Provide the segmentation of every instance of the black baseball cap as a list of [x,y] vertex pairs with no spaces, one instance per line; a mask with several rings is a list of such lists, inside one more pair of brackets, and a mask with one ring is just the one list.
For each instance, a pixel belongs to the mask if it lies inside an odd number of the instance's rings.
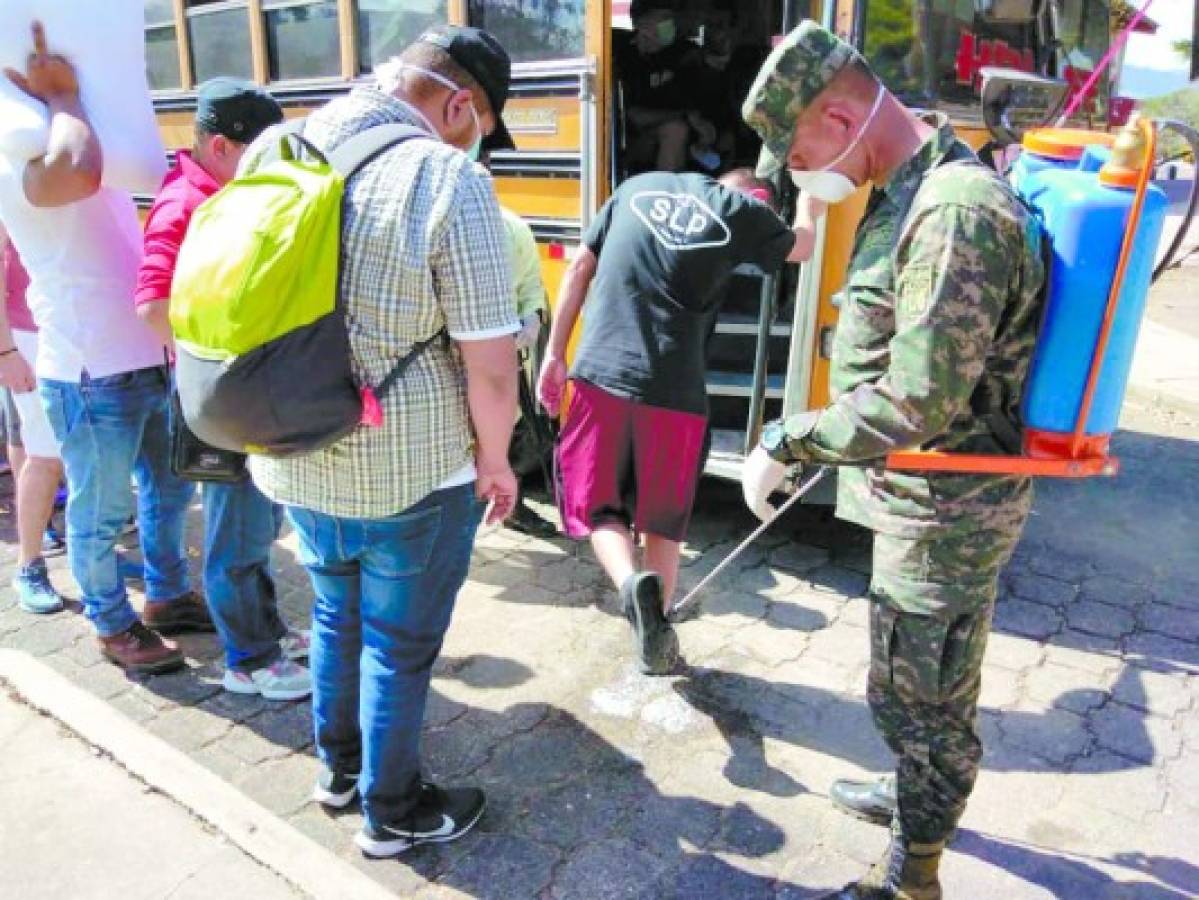
[[441,48],[478,83],[486,95],[496,120],[495,130],[484,139],[483,147],[489,150],[516,148],[502,117],[502,112],[507,99],[511,78],[511,61],[509,55],[491,34],[478,28],[459,26],[442,26],[425,31],[418,40]]
[[229,77],[217,77],[203,83],[197,89],[196,123],[205,130],[248,145],[267,128],[283,121],[283,111],[278,102],[267,92],[251,82]]
[[632,0],[629,9],[629,15],[630,19],[635,20],[653,11],[666,11],[673,12],[677,11],[675,0]]

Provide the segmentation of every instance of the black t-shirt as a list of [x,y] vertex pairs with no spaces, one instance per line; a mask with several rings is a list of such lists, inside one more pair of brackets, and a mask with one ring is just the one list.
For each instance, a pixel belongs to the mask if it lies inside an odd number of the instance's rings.
[[694,88],[693,77],[698,68],[698,52],[694,45],[681,41],[648,56],[643,56],[631,45],[620,62],[620,76],[625,88],[625,105],[629,108],[640,107],[656,110],[675,110],[685,112],[694,107]]
[[706,346],[735,269],[747,263],[769,273],[782,266],[795,241],[790,228],[768,207],[701,174],[652,172],[626,180],[599,213],[583,241],[600,258],[584,313],[583,334],[571,374],[618,395],[673,410],[706,414],[705,364]]

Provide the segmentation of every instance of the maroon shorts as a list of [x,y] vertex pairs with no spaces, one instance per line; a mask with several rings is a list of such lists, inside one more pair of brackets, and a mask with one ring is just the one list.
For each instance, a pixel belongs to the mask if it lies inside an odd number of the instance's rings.
[[706,416],[649,406],[612,394],[588,382],[575,380],[573,398],[561,435],[557,453],[558,502],[567,534],[577,539],[589,535],[597,526],[616,523],[671,540],[682,541],[685,537],[699,479],[706,458],[707,442]]

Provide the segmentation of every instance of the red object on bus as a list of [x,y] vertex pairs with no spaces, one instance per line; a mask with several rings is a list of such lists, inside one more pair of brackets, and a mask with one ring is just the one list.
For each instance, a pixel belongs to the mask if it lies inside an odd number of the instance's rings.
[[972,32],[962,30],[959,39],[959,45],[955,58],[956,79],[959,84],[969,84],[977,89],[979,75],[982,67],[995,66],[1019,69],[1028,72],[1033,72],[1035,68],[1035,59],[1031,49],[1016,49],[1000,39],[978,39]]
[[1126,125],[1136,107],[1136,100],[1132,98],[1114,96],[1109,99],[1109,125],[1114,127]]

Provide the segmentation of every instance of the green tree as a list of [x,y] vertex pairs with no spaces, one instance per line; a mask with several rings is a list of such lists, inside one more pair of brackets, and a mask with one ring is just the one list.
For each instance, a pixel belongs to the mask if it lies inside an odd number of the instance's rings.
[[890,88],[901,92],[917,87],[919,82],[912,71],[915,67],[913,63],[923,51],[916,39],[913,26],[913,0],[874,0],[870,5],[865,40],[865,53],[875,71]]
[[1173,41],[1172,45],[1173,49],[1189,62],[1191,58],[1193,44],[1191,39]]
[[[1180,121],[1199,130],[1199,88],[1189,87],[1175,93],[1143,101],[1139,105],[1139,109],[1142,114],[1154,118],[1170,119]],[[1185,142],[1171,134],[1165,137],[1161,151],[1162,155],[1169,157],[1189,154],[1189,147]]]

